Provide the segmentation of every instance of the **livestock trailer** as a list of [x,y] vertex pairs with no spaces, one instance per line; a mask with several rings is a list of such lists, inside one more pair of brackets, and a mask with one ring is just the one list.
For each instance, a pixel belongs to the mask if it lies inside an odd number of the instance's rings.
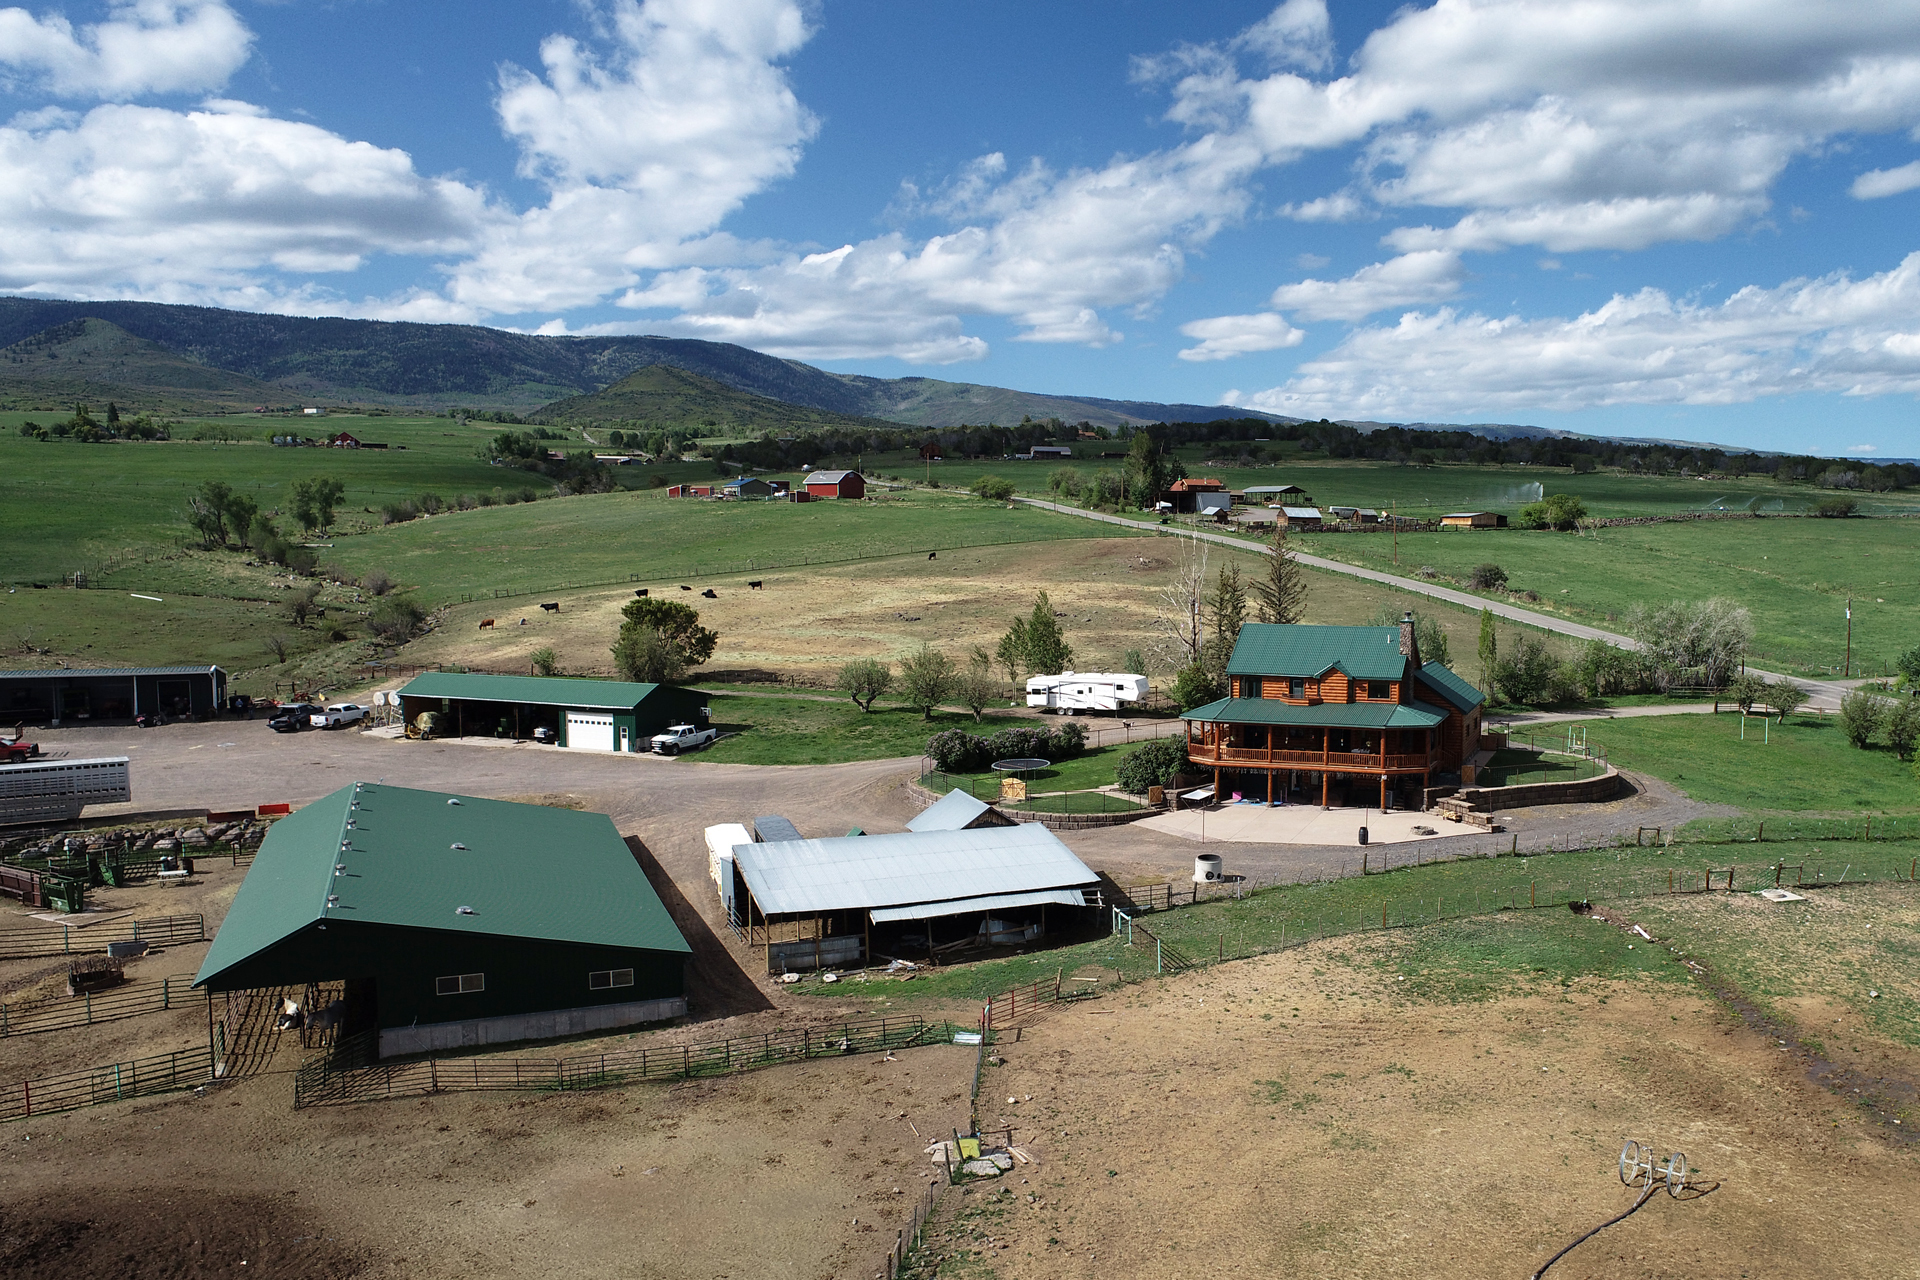
[[86,805],[120,803],[131,801],[128,756],[75,760],[43,760],[24,764],[0,766],[0,824],[17,824],[78,819]]
[[1148,677],[1141,675],[1122,673],[1078,673],[1069,671],[1054,675],[1043,675],[1030,678],[1027,683],[1027,706],[1070,712],[1086,710],[1119,711],[1123,703],[1140,701],[1148,695]]

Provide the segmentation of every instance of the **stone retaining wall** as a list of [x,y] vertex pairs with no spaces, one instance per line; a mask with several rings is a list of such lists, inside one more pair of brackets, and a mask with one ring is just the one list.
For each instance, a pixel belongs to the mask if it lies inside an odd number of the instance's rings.
[[[1138,809],[1114,813],[1090,814],[1054,814],[1021,810],[1002,810],[1022,822],[1036,822],[1054,831],[1083,830],[1123,825],[1164,811],[1164,806],[1144,806]],[[925,809],[941,797],[910,778],[907,784],[908,793]]]
[[1610,766],[1604,774],[1592,778],[1569,782],[1547,782],[1495,788],[1463,787],[1455,793],[1455,798],[1468,801],[1476,812],[1490,812],[1506,809],[1543,805],[1598,802],[1614,799],[1621,792],[1622,784],[1618,770]]

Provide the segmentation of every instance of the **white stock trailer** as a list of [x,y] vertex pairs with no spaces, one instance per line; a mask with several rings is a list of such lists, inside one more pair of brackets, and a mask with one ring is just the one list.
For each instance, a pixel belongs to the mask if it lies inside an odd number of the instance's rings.
[[754,837],[743,824],[729,823],[706,827],[704,835],[709,854],[709,869],[730,918],[738,923],[734,901],[734,849],[736,845],[754,843]]
[[1088,710],[1119,711],[1123,703],[1140,701],[1148,695],[1148,680],[1146,676],[1126,673],[1078,673],[1069,671],[1054,675],[1043,675],[1030,678],[1026,684],[1028,706],[1069,712]]
[[0,825],[77,819],[86,805],[130,802],[129,757],[112,757],[91,759],[38,761],[24,764],[0,766]]

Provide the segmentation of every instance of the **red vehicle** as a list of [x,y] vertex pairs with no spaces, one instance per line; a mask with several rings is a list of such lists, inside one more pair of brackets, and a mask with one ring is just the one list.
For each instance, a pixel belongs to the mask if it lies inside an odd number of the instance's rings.
[[42,755],[39,744],[16,738],[14,739],[0,739],[0,764],[13,764],[24,763]]

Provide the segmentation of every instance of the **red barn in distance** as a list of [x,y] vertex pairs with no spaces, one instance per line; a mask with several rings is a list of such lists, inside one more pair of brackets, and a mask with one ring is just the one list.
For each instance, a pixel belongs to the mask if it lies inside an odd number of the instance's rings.
[[860,500],[865,496],[865,480],[858,471],[838,470],[821,470],[808,474],[803,483],[804,490],[810,497],[818,499],[830,499],[834,498]]

